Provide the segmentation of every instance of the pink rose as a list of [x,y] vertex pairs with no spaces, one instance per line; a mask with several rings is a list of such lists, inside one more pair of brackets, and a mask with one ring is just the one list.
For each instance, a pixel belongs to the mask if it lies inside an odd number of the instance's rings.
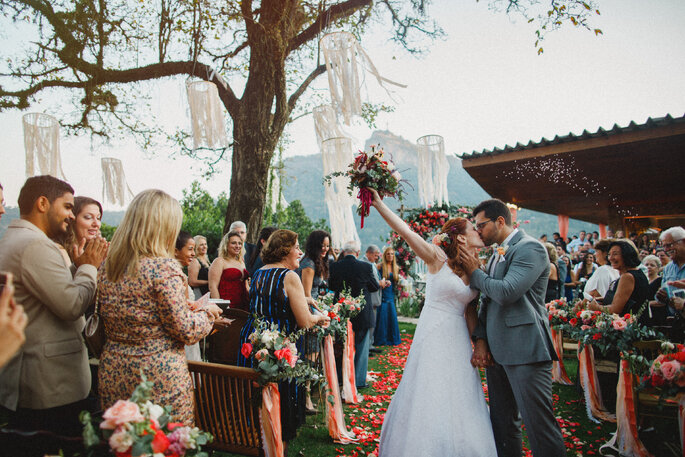
[[137,404],[133,402],[125,400],[119,400],[103,414],[104,421],[99,425],[103,429],[107,429],[114,430],[120,425],[133,422],[141,422],[145,420]]
[[588,330],[586,329],[592,328],[588,325],[581,325],[581,330]]
[[612,321],[612,325],[615,330],[622,331],[627,327],[627,323],[624,319],[619,318]]
[[119,427],[112,435],[109,440],[110,448],[116,452],[123,453],[129,450],[133,444],[133,438],[124,427]]
[[264,349],[259,350],[255,355],[255,359],[259,361],[265,360],[268,354],[268,350],[264,348]]
[[661,373],[664,378],[668,381],[673,380],[680,371],[680,363],[674,360],[672,361],[664,361],[661,365]]
[[390,175],[398,181],[402,180],[401,179],[401,174],[397,171],[396,170],[391,173],[392,174]]

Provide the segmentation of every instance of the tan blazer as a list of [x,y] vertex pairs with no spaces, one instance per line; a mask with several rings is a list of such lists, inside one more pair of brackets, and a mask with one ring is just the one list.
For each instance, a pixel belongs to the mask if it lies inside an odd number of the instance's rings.
[[12,410],[18,408],[45,409],[72,403],[86,398],[92,385],[86,348],[81,333],[85,324],[84,313],[95,297],[97,269],[91,265],[83,265],[73,272],[66,264],[57,244],[50,240],[38,227],[23,219],[14,219],[0,241],[0,271],[10,271],[14,274],[15,300],[23,305],[28,316],[25,344],[0,372],[0,404]]

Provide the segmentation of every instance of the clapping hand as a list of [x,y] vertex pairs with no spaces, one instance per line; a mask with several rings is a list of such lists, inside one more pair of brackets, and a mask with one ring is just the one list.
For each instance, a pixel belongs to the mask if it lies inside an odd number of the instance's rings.
[[[78,256],[74,258],[74,264],[78,267],[85,264],[89,264],[99,268],[106,256],[109,246],[109,242],[101,236],[95,238],[85,242],[85,246]],[[78,254],[80,250],[80,247],[74,249],[74,255]],[[84,245],[82,241],[80,245]]]

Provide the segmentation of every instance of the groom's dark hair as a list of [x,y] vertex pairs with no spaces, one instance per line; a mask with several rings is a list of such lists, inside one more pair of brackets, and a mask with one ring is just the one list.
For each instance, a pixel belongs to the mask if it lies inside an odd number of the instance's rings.
[[498,199],[490,199],[482,202],[474,208],[472,214],[474,218],[479,212],[484,212],[486,218],[494,221],[501,216],[503,217],[507,226],[511,226],[511,212],[504,202]]

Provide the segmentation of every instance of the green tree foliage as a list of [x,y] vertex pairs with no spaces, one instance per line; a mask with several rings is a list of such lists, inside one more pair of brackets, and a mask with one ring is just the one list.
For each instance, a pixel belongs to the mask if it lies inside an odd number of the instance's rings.
[[114,233],[117,227],[117,226],[110,225],[104,222],[102,222],[100,230],[102,235],[106,240],[111,241]]
[[223,191],[216,200],[206,191],[202,189],[199,182],[194,181],[189,190],[184,190],[181,204],[184,216],[183,220],[182,229],[194,235],[201,235],[207,237],[208,249],[208,253],[211,257],[215,257],[220,242],[223,235],[224,216],[228,203],[228,198]]
[[263,220],[265,226],[274,226],[283,229],[291,230],[298,233],[299,243],[303,249],[307,238],[313,230],[327,230],[330,234],[330,229],[323,218],[317,221],[313,221],[307,216],[303,206],[299,199],[290,203],[288,207],[284,209],[279,206],[275,212],[272,212],[268,206],[265,209]]

